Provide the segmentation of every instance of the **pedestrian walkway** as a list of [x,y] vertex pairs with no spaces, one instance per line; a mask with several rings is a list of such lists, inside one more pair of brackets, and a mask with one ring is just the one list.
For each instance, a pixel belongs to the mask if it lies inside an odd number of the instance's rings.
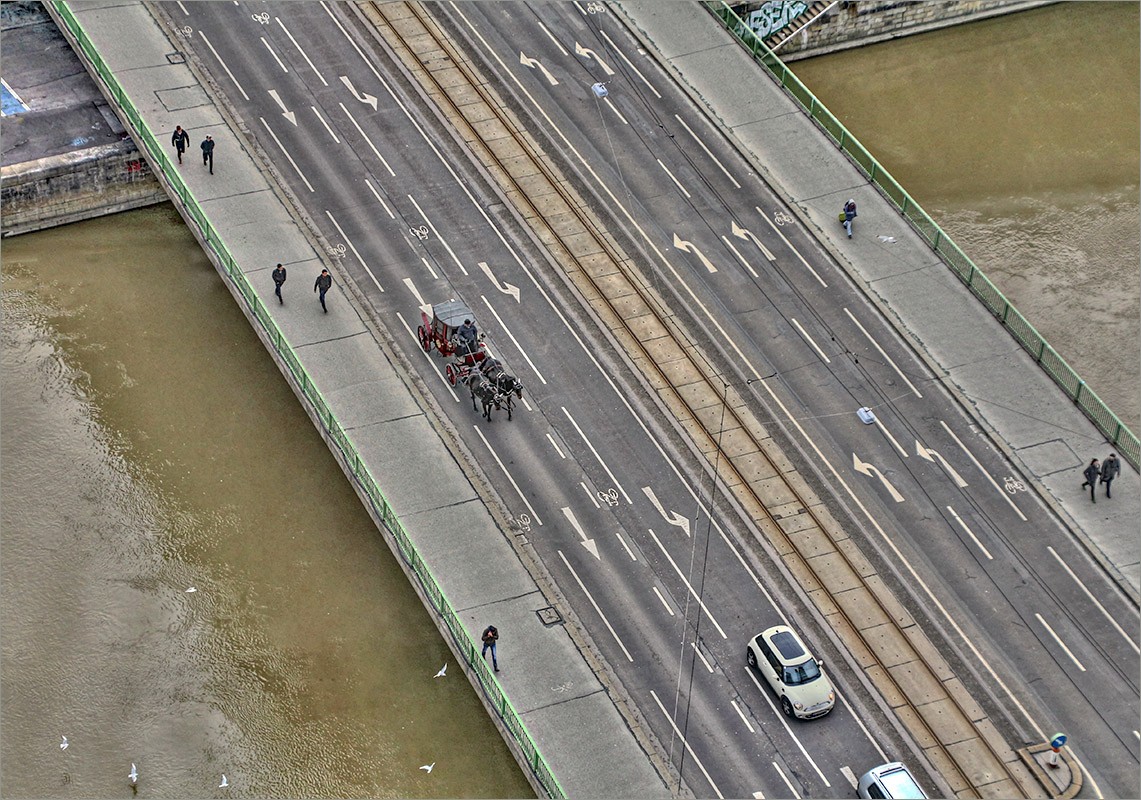
[[[99,54],[104,78],[121,88],[136,143],[152,150],[147,158],[282,370],[381,528],[444,635],[538,793],[582,797],[665,797],[671,794],[633,731],[644,726],[620,714],[619,705],[633,709],[620,688],[596,672],[589,644],[551,606],[566,607],[526,546],[508,539],[506,512],[491,506],[474,479],[462,445],[420,400],[427,390],[414,394],[406,383],[417,380],[386,344],[346,277],[314,249],[312,236],[292,214],[225,107],[215,103],[190,66],[167,55],[184,50],[141,3],[95,1],[73,4],[71,12]],[[498,673],[480,658],[480,633],[493,621],[500,632]],[[180,166],[170,140],[177,124],[191,132],[191,146]],[[309,286],[327,266],[335,276],[323,307]],[[284,304],[278,301],[271,275],[279,260],[288,270]],[[207,134],[216,142],[214,171],[203,164],[199,144]],[[496,565],[494,580],[469,568],[475,563]],[[463,531],[463,536],[440,536],[440,531]]]
[[[1041,496],[1136,604],[1141,593],[1141,563],[1137,524],[1141,516],[1141,477],[1123,460],[1121,476],[1113,483],[1113,498],[1106,501],[1102,487],[1096,505],[1080,487],[1084,467],[1095,457],[1102,461],[1113,450],[1104,437],[940,260],[892,206],[844,156],[728,31],[700,3],[663,3],[658,0],[631,0],[614,7],[675,72],[697,102],[704,104],[727,132],[751,156],[759,172],[826,247],[859,287],[910,335],[912,345],[959,398],[962,405],[1030,483],[1042,488]],[[855,198],[860,214],[850,241],[837,218],[847,198]],[[895,242],[881,242],[876,235],[894,236]]]

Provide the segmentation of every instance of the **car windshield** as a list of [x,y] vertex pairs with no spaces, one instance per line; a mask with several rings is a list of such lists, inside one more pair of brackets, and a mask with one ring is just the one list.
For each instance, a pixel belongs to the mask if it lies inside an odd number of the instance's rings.
[[815,660],[811,659],[797,665],[784,667],[783,683],[786,685],[801,685],[812,681],[820,677],[821,673],[818,665]]

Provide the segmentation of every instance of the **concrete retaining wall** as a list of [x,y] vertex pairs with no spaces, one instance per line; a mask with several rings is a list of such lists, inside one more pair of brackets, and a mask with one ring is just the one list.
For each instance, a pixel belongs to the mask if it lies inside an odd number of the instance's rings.
[[38,230],[168,201],[167,196],[133,142],[128,139],[116,142],[3,167],[0,171],[0,230],[5,237]]

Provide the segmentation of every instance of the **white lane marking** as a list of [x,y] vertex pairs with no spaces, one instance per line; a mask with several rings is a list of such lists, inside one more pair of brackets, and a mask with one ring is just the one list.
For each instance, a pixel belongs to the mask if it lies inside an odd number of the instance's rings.
[[480,296],[503,330],[515,345],[542,384],[546,385],[547,381],[531,359],[526,351],[521,345],[503,320],[485,296]]
[[695,642],[690,642],[691,646],[710,674],[714,672],[713,668],[697,646]]
[[[621,535],[620,531],[616,530],[615,533],[616,537],[628,554],[632,561],[638,561],[636,556],[627,543]],[[598,505],[597,500],[594,504]]]
[[438,280],[439,276],[438,275],[431,264],[425,256],[421,258],[422,263],[427,270],[432,276],[434,280]]
[[[565,455],[552,436],[548,433],[546,437],[552,446],[562,459],[566,459]],[[585,489],[585,484],[580,483]],[[595,504],[597,507],[597,502]]]
[[614,638],[630,662],[634,661],[631,655],[617,634],[607,618],[602,612],[598,605],[577,574],[561,550],[557,550],[559,556],[578,584],[587,598]]
[[888,757],[877,739],[873,737],[867,729],[862,719],[862,715],[857,714],[847,700],[845,695],[836,690],[837,699],[841,702],[875,748],[879,754],[882,763],[887,763],[891,761]]
[[283,72],[288,73],[289,71],[268,42],[264,37],[259,37],[262,43],[274,58],[283,71]]
[[674,721],[672,717],[661,702],[654,690],[650,690],[651,695],[672,727],[676,735],[682,742],[686,749],[694,760],[710,785],[719,799],[724,800],[724,796],[714,782],[706,769]]
[[756,210],[791,251],[813,275],[824,288],[827,288],[827,284],[799,252],[789,241],[780,230],[759,207],[754,206]]
[[403,278],[403,282],[408,290],[413,294],[419,306],[423,307],[425,304],[419,291],[416,287],[413,279],[409,277]]
[[656,159],[657,162],[662,169],[684,195],[687,199],[691,198],[691,195],[664,163],[660,159]]
[[396,315],[411,337],[416,343],[416,348],[425,358],[431,368],[431,370],[441,381],[456,402],[459,402],[459,399],[450,383],[442,373],[436,369],[429,354],[423,350],[419,343],[419,338],[409,325],[405,320],[400,312],[396,312]]
[[675,612],[672,609],[660,592],[656,586],[652,586],[653,591],[659,600],[669,613],[671,617],[676,616]]
[[271,89],[267,91],[282,110],[282,115],[296,127],[297,126],[296,113],[289,110],[276,90]]
[[244,89],[234,76],[227,65],[222,59],[208,39],[205,33],[200,30],[198,32],[201,37],[231,80],[239,90],[248,103],[250,99]]
[[801,797],[778,764],[775,761],[770,763],[785,783],[791,793],[792,797],[796,800],[800,800]]
[[340,144],[340,139],[328,124],[315,106],[311,105],[311,108],[319,120],[336,143]]
[[184,15],[189,16],[189,13],[182,1],[183,0],[178,0],[177,3],[178,7],[183,11]]
[[395,173],[387,162],[374,145],[371,138],[365,134],[363,130],[343,102],[337,102],[357,130],[360,135],[388,171],[391,177],[395,177]]
[[668,514],[662,504],[659,500],[651,487],[646,486],[641,489],[651,503],[667,523],[676,527],[682,528],[687,537],[691,537],[691,523],[688,517],[671,510]]
[[291,156],[274,133],[264,118],[259,117],[267,131],[281,150],[302,180],[310,191],[314,193],[314,189]]
[[368,187],[382,206],[391,219],[395,220],[395,215],[370,181],[366,177],[365,182]]
[[1004,498],[1014,511],[1023,521],[1027,521],[1027,518],[1021,511],[1009,496],[986,471],[981,464],[945,422],[940,420],[941,425],[947,433],[951,436],[980,472],[992,486],[999,495]]
[[713,162],[717,165],[733,184],[735,188],[741,188],[741,185],[719,160],[715,157],[703,141],[686,123],[679,115],[675,114],[675,118],[679,122]]
[[357,91],[351,80],[348,76],[340,76],[340,80],[353,97],[359,101],[372,107],[375,113],[378,109],[378,98],[368,93]]
[[755,733],[755,730],[734,700],[731,700],[731,704],[734,709],[742,721],[751,733]]
[[310,67],[325,87],[329,86],[327,82],[288,29],[278,16],[274,18],[298,51],[299,51]]
[[607,97],[602,100],[606,106],[612,110],[622,123],[628,125],[629,123],[617,108],[609,97]]
[[949,504],[946,508],[962,528],[970,537],[975,544],[982,552],[988,560],[993,560],[993,557],[988,550],[980,541],[966,523],[954,510]]
[[853,451],[853,466],[856,471],[868,476],[876,475],[896,503],[904,502],[904,498],[888,480],[881,470],[869,462],[863,462]]
[[757,791],[752,794],[753,800],[765,800],[763,792]]
[[554,35],[550,31],[542,22],[541,20],[536,18],[536,22],[538,25],[558,49],[563,56],[569,56],[569,54]]
[[465,276],[469,274],[468,273],[462,262],[451,247],[444,236],[428,217],[414,197],[409,193],[408,197],[420,215],[428,226],[436,236]]
[[789,737],[793,740],[804,757],[813,767],[825,785],[830,787],[831,785],[812,757],[808,753],[801,741],[793,732],[784,714],[777,707],[769,696],[770,691],[767,686],[763,686],[754,674],[752,669],[745,665],[744,670],[762,695],[775,716],[785,729]]
[[884,434],[900,453],[903,458],[907,458],[910,456],[890,432],[879,416],[875,416],[875,423],[878,429]]
[[632,505],[632,500],[626,492],[606,463],[601,457],[592,443],[587,437],[568,410],[564,407],[560,407],[568,419],[591,451],[594,456],[610,478],[612,482],[619,490],[628,503]]
[[799,322],[794,318],[790,318],[792,322],[800,333],[803,338],[807,341],[818,354],[824,362],[831,363],[830,360]]
[[856,318],[846,306],[843,310],[857,327],[873,345],[880,354],[892,367],[918,398],[922,398],[923,396],[897,364],[889,357],[880,345]]
[[675,232],[673,236],[673,247],[682,250],[692,253],[701,261],[709,273],[714,273],[718,271],[717,267],[709,261],[709,260],[695,243],[680,238]]
[[1050,634],[1060,648],[1061,647],[1074,663],[1082,672],[1086,671],[1085,667],[1081,664],[1070,650],[1052,628],[1038,612],[1034,615]]
[[555,86],[559,85],[559,81],[545,66],[539,59],[526,56],[524,52],[520,51],[519,56],[519,63],[533,70],[537,67],[539,71],[543,74],[550,86]]
[[575,52],[576,56],[582,56],[596,61],[602,68],[607,77],[612,76],[616,74],[603,59],[599,56],[597,52],[589,48],[584,47],[577,40],[575,43]]
[[600,556],[596,545],[593,539],[588,537],[570,507],[562,507],[561,510],[568,522],[574,529],[584,547],[597,559],[600,560]]
[[509,471],[507,469],[497,453],[483,434],[478,425],[473,427],[517,493],[530,512],[532,518],[540,527],[544,524],[537,514]]
[[731,220],[731,231],[734,237],[751,240],[762,253],[768,261],[775,262],[775,257],[758,237],[748,229],[741,226],[735,220]]
[[519,287],[505,281],[500,286],[500,281],[495,276],[491,267],[484,261],[479,261],[478,265],[487,277],[497,289],[502,293],[508,294],[514,297],[518,304],[520,301],[520,291]]
[[601,507],[597,500],[594,496],[594,493],[587,487],[585,483],[580,481],[580,486],[591,500],[594,503],[595,507],[600,509]]
[[720,237],[727,247],[731,250],[747,269],[753,277],[759,277],[759,275],[749,262],[745,259],[732,242],[724,234]]
[[1085,582],[1079,580],[1069,566],[1052,547],[1048,545],[1047,549],[1085,594],[1089,598],[1136,652],[1141,652],[1141,648],[1135,640],[1124,630],[1090,591]]
[[1133,732],[1135,736],[1139,739],[1141,739],[1141,731],[1135,730]]
[[377,287],[379,291],[384,292],[384,290],[370,268],[368,266],[359,252],[330,212],[326,209],[326,213],[330,220],[337,229],[341,236],[357,258],[361,265]]
[[725,632],[704,602],[702,598],[693,588],[689,581],[685,576],[677,565],[672,557],[664,547],[652,529],[648,529],[650,534],[686,587],[692,596],[696,599],[708,618],[714,625],[722,636],[726,639],[728,638]]
[[604,30],[600,30],[601,35],[611,47],[611,51],[616,53],[626,62],[628,66],[642,81],[659,100],[663,97],[650,82],[625,55],[610,38]]
[[841,767],[841,772],[849,782],[853,790],[858,789],[858,780],[851,768],[845,765]]
[[916,439],[916,455],[925,459],[933,462],[937,459],[943,468],[950,476],[959,488],[965,488],[968,484],[947,461],[940,453],[923,445]]

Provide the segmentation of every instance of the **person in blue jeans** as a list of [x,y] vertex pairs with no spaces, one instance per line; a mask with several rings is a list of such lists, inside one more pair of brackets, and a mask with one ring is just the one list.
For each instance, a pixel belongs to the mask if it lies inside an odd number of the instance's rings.
[[315,293],[319,291],[319,298],[323,311],[327,313],[326,300],[326,294],[331,287],[332,283],[332,279],[327,269],[322,269],[321,274],[317,277],[314,288]]
[[848,238],[852,239],[852,221],[857,215],[855,199],[849,199],[845,204],[843,209],[844,215],[844,220],[843,224],[846,230]]
[[481,653],[481,658],[486,658],[486,652],[490,647],[494,671],[498,672],[496,653],[496,643],[498,639],[498,631],[494,625],[489,625],[482,634],[482,639],[483,645]]

